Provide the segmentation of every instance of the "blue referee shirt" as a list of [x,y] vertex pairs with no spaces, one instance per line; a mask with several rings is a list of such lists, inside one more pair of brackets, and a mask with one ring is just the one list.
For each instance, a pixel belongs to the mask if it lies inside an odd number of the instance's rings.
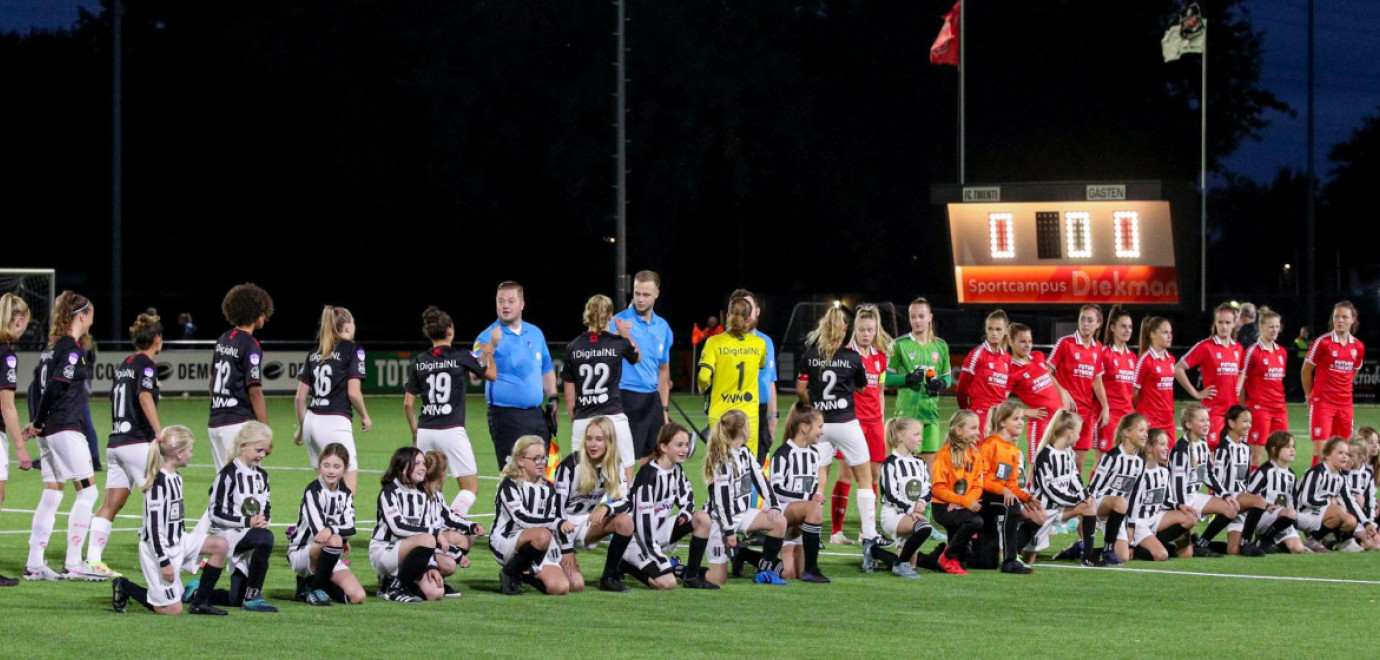
[[[624,361],[619,389],[642,393],[650,393],[659,391],[659,374],[660,366],[669,363],[673,334],[669,324],[661,317],[652,312],[650,321],[644,320],[633,307],[629,307],[615,315],[614,319],[624,319],[631,322],[631,336],[641,352],[641,360],[634,365]],[[610,321],[610,331],[617,331]]]
[[765,405],[770,402],[772,386],[777,380],[777,367],[774,343],[770,337],[758,330],[754,330],[753,334],[763,339],[766,345],[766,366],[759,371],[759,400],[761,405]]
[[544,402],[543,374],[554,372],[552,361],[543,332],[536,326],[523,321],[520,325],[520,332],[515,332],[497,320],[482,331],[475,339],[476,344],[488,342],[490,333],[495,326],[501,327],[502,335],[494,356],[497,372],[497,381],[485,383],[485,399],[488,404],[502,407],[519,408],[533,408],[541,406]]

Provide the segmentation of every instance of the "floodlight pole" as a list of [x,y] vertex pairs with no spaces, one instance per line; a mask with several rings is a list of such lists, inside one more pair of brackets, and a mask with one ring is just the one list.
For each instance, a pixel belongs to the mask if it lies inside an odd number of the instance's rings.
[[627,178],[626,155],[626,56],[625,35],[626,31],[625,0],[616,0],[617,14],[616,40],[617,44],[616,125],[616,217],[615,240],[616,263],[615,300],[618,309],[627,308],[627,235],[626,192]]
[[966,2],[959,2],[959,48],[958,81],[958,181],[960,185],[966,184],[965,115],[965,84],[966,50],[967,43],[966,34]]
[[1203,49],[1201,57],[1201,96],[1200,100],[1201,122],[1200,169],[1200,312],[1206,312],[1207,300],[1206,296],[1207,288],[1207,200],[1208,196],[1207,181],[1207,149],[1208,121],[1207,109],[1208,95],[1208,34],[1205,21],[1200,14],[1200,20],[1205,31],[1203,35]]
[[111,268],[111,300],[110,317],[112,330],[111,339],[118,340],[121,336],[120,328],[123,317],[122,304],[123,283],[122,250],[122,23],[123,3],[119,0],[114,0],[112,4],[113,34],[112,60],[113,64],[112,117]]
[[1304,319],[1307,324],[1313,323],[1313,315],[1316,310],[1316,247],[1315,243],[1316,195],[1314,160],[1314,63],[1314,0],[1308,0],[1307,47],[1307,78],[1306,141],[1307,152],[1306,161],[1306,184],[1307,188],[1306,217],[1306,278]]

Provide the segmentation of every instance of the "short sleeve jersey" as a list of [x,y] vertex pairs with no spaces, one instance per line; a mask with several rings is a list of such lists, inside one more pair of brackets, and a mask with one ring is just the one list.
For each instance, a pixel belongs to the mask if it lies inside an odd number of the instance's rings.
[[1273,410],[1283,410],[1285,406],[1284,380],[1287,370],[1287,361],[1288,349],[1277,343],[1268,349],[1262,342],[1258,341],[1246,350],[1243,369],[1246,375],[1243,387],[1243,396],[1246,404],[1254,408]]
[[562,380],[574,384],[575,394],[574,419],[584,419],[602,415],[618,414],[623,412],[619,390],[624,362],[635,365],[639,360],[639,352],[634,350],[632,342],[619,335],[604,331],[597,334],[583,333],[568,343],[560,375]]
[[1113,412],[1125,414],[1133,410],[1133,396],[1136,386],[1136,367],[1138,359],[1134,351],[1129,346],[1119,351],[1112,345],[1104,345],[1101,354],[1103,373],[1102,377],[1109,409]]
[[[1011,364],[1010,355],[1002,349],[994,350],[985,342],[972,349],[964,361],[962,370],[967,376],[967,393],[969,401],[967,407],[974,410],[986,410],[1006,399],[1010,391],[1009,374]],[[960,405],[966,404],[960,400]]]
[[718,419],[729,410],[735,409],[742,410],[751,421],[757,419],[759,406],[758,375],[766,363],[766,344],[761,338],[747,333],[741,339],[725,332],[706,339],[698,366],[698,379],[702,384],[707,380],[709,385],[710,399],[709,418]]
[[216,427],[229,425],[251,420],[255,418],[248,396],[249,388],[261,386],[262,350],[259,343],[252,334],[233,328],[221,335],[215,346],[212,366],[210,427]]
[[160,398],[155,362],[144,353],[136,353],[126,358],[116,369],[111,392],[112,416],[112,432],[108,439],[108,448],[150,441],[155,438],[155,432],[140,403],[140,394],[147,392],[151,394],[156,405]]
[[1215,396],[1201,400],[1204,406],[1219,414],[1237,403],[1236,386],[1243,360],[1244,350],[1241,344],[1230,339],[1223,341],[1215,337],[1211,337],[1198,342],[1180,361],[1186,369],[1198,368],[1200,372],[1200,381],[1203,387],[1212,386],[1216,388]]
[[1063,403],[1051,373],[1044,353],[1040,351],[1032,351],[1028,362],[1020,363],[1015,357],[1011,358],[1010,375],[1011,390],[1024,404],[1032,408],[1041,408],[1050,413],[1063,407]]
[[866,376],[866,385],[855,393],[854,398],[857,418],[866,421],[878,421],[883,419],[883,383],[888,364],[888,354],[875,350],[869,355],[862,355],[855,345],[850,345],[851,349],[858,353],[863,364]]
[[840,347],[831,358],[824,358],[815,346],[808,346],[800,358],[797,373],[797,380],[806,382],[811,405],[816,410],[822,413],[824,423],[845,423],[857,419],[855,393],[866,387],[868,383],[866,368],[860,355],[849,347]]
[[38,360],[34,366],[33,377],[28,388],[28,411],[30,420],[35,419],[42,394],[47,385],[48,375],[52,369],[54,354],[54,348],[47,348],[40,352]]
[[62,382],[68,385],[61,397],[54,400],[46,411],[40,409],[38,413],[47,415],[39,421],[45,436],[62,430],[82,430],[88,406],[88,394],[85,386],[91,375],[86,353],[74,339],[69,336],[60,338],[53,348],[51,367],[47,371],[45,390],[55,382]]
[[447,429],[465,426],[465,395],[467,383],[466,371],[482,377],[485,369],[470,351],[450,346],[434,346],[413,359],[404,386],[404,391],[424,400],[418,416],[418,427],[425,429]]
[[1086,344],[1082,343],[1078,334],[1074,333],[1061,338],[1052,348],[1048,358],[1049,367],[1061,384],[1068,392],[1080,412],[1086,416],[1097,404],[1093,389],[1095,381],[1103,375],[1102,344],[1095,339]]
[[1136,372],[1136,387],[1140,392],[1140,399],[1135,411],[1145,415],[1151,428],[1162,428],[1173,434],[1174,425],[1174,358],[1168,351],[1158,354],[1150,347],[1138,360]]
[[362,380],[366,378],[366,354],[363,348],[351,340],[340,340],[330,354],[323,357],[318,350],[307,354],[297,380],[308,387],[309,399],[308,410],[316,414],[336,415],[352,418],[352,409],[348,396],[348,380]]
[[1356,373],[1361,369],[1364,358],[1364,346],[1361,341],[1350,335],[1345,342],[1341,341],[1334,331],[1323,335],[1313,342],[1305,362],[1315,366],[1313,385],[1310,401],[1345,407],[1352,405],[1353,381]]

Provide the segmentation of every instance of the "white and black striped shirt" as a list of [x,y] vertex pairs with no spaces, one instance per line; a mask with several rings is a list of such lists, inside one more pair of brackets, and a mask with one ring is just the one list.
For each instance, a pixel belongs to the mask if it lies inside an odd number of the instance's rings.
[[305,489],[299,509],[299,519],[288,551],[296,551],[308,546],[316,535],[323,529],[328,528],[343,538],[349,538],[355,534],[355,513],[352,492],[342,483],[338,483],[336,489],[332,490],[318,478],[309,484]]
[[1295,495],[1300,513],[1319,515],[1331,504],[1334,498],[1340,501],[1346,510],[1358,519],[1359,524],[1365,525],[1374,521],[1366,517],[1359,504],[1347,488],[1345,475],[1331,470],[1326,463],[1319,463],[1305,472],[1302,479],[1298,483]]
[[883,506],[899,515],[909,515],[915,511],[918,503],[921,511],[931,498],[931,483],[928,469],[922,458],[893,451],[882,464],[879,485]]
[[1346,473],[1347,479],[1347,488],[1353,495],[1362,510],[1370,520],[1375,520],[1377,515],[1376,504],[1376,487],[1375,476],[1371,466],[1365,465],[1359,468],[1350,470]]
[[1170,454],[1171,494],[1173,501],[1182,504],[1187,502],[1189,496],[1199,493],[1205,483],[1215,492],[1219,492],[1221,488],[1213,468],[1212,452],[1205,439],[1191,440],[1185,436],[1177,440]]
[[1246,487],[1246,491],[1264,498],[1267,506],[1277,506],[1287,508],[1295,508],[1295,496],[1296,478],[1294,472],[1288,468],[1280,466],[1271,461],[1266,461],[1256,471],[1252,473]]
[[214,535],[226,530],[247,528],[253,515],[261,515],[271,521],[271,503],[268,474],[260,467],[248,467],[237,457],[219,471],[210,493],[211,530]]
[[609,497],[607,489],[608,478],[602,465],[595,465],[596,480],[594,486],[588,494],[578,493],[578,475],[581,456],[580,452],[574,452],[561,461],[556,470],[553,484],[557,499],[557,509],[563,517],[588,515],[601,505],[607,505],[609,509],[608,515],[627,514],[631,512],[632,506],[628,499],[628,486],[623,469],[615,469],[619,494],[617,498]]
[[630,495],[634,508],[635,533],[646,549],[657,547],[663,539],[669,539],[671,535],[670,527],[674,524],[673,509],[688,519],[695,511],[693,488],[680,465],[674,465],[670,468],[663,468],[654,459],[638,470],[635,476]]
[[541,478],[532,483],[505,476],[499,485],[495,498],[495,523],[493,533],[506,538],[529,528],[545,527],[554,531],[557,523],[562,519],[558,506],[556,492],[549,482]]
[[1144,469],[1133,488],[1129,501],[1127,521],[1132,526],[1139,522],[1147,521],[1158,513],[1174,508],[1170,495],[1170,472],[1166,467],[1160,465],[1153,468]]
[[1089,484],[1089,489],[1093,496],[1099,498],[1110,496],[1128,497],[1137,480],[1144,469],[1144,460],[1138,456],[1126,454],[1120,445],[1116,445],[1102,456],[1098,462]]
[[819,493],[819,454],[814,446],[801,447],[788,440],[773,453],[771,467],[771,484],[779,504],[784,506],[797,501],[809,500]]
[[451,530],[467,535],[475,535],[475,523],[457,514],[446,501],[443,493],[439,489],[428,497],[428,521],[431,526],[433,533],[438,534],[444,531]]
[[1077,468],[1076,454],[1072,448],[1058,449],[1051,445],[1047,445],[1037,453],[1031,488],[1032,496],[1038,499],[1044,508],[1052,509],[1076,506],[1086,500],[1089,496],[1081,481]]
[[741,514],[749,508],[754,484],[764,501],[763,509],[780,509],[775,494],[766,480],[753,454],[744,446],[730,452],[727,460],[717,466],[710,489],[708,511],[711,518],[719,525],[720,533],[726,536],[734,530]]
[[178,548],[183,534],[184,506],[182,477],[178,473],[162,470],[155,476],[153,484],[144,495],[144,507],[143,522],[140,532],[141,541],[148,544],[161,566],[168,566],[172,560],[168,551]]
[[1244,441],[1235,441],[1224,435],[1214,454],[1214,471],[1220,490],[1214,487],[1214,493],[1221,497],[1233,496],[1245,491],[1250,469],[1250,448]]
[[431,518],[430,499],[425,492],[415,487],[405,485],[396,479],[391,482],[383,485],[377,499],[376,526],[370,544],[390,544],[415,535],[434,533],[434,528]]

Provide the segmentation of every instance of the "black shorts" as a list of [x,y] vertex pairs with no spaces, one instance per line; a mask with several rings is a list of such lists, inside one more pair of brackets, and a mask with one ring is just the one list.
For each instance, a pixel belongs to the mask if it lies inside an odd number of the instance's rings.
[[627,416],[632,435],[635,457],[639,459],[651,455],[655,449],[657,436],[665,422],[665,409],[659,392],[646,393],[620,390],[620,396],[624,412]]
[[495,457],[500,471],[506,465],[517,439],[526,435],[535,435],[541,437],[549,449],[550,431],[544,414],[541,408],[512,408],[490,405],[487,414],[489,429],[495,452]]

